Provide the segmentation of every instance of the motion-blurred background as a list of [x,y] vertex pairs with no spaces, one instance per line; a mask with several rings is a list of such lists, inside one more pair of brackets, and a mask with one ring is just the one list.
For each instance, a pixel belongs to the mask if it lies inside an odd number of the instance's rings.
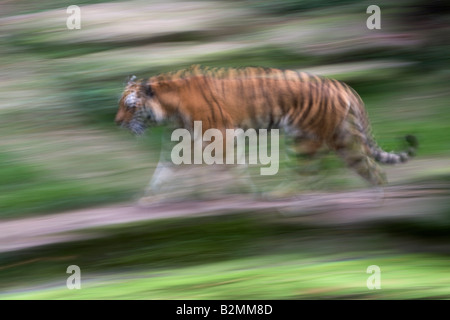
[[[103,1],[20,0],[0,2],[0,250],[0,298],[86,298],[163,299],[396,298],[450,298],[449,248],[450,212],[448,204],[450,176],[449,103],[450,5],[445,1],[405,0],[376,2],[345,0],[323,1]],[[357,90],[366,103],[376,140],[386,150],[401,149],[401,136],[415,134],[420,140],[419,156],[409,164],[388,169],[388,177],[399,196],[365,215],[379,215],[385,218],[349,222],[358,210],[334,212],[330,209],[306,220],[283,216],[277,209],[245,210],[218,216],[162,219],[157,221],[135,222],[90,228],[62,243],[64,229],[48,217],[76,209],[81,211],[107,205],[121,217],[119,203],[132,203],[142,195],[158,160],[163,129],[154,128],[143,138],[137,139],[116,127],[113,120],[126,77],[132,73],[142,78],[195,64],[214,66],[243,66],[252,65],[303,70],[343,80]],[[365,185],[330,155],[326,164],[333,177],[314,191],[334,191]],[[82,290],[67,290],[65,269],[70,265],[80,265],[83,277]],[[382,273],[381,290],[369,290],[366,286],[367,266],[379,265]],[[381,30],[370,30],[366,27],[367,7],[374,4],[381,8]],[[69,30],[66,25],[68,5],[78,5],[81,9],[81,30]],[[24,236],[39,228],[50,228],[48,232],[55,240],[41,246],[41,238]],[[291,174],[281,172],[272,183],[277,186]]]

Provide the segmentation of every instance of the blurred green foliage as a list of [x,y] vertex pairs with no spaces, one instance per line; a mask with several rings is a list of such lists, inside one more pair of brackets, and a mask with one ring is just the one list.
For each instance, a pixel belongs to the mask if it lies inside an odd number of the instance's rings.
[[109,203],[112,201],[124,201],[133,195],[133,191],[127,191],[120,188],[115,189],[110,187],[101,188],[93,188],[87,183],[81,180],[67,180],[60,177],[56,177],[52,172],[41,167],[24,162],[18,157],[13,157],[11,152],[0,152],[0,210],[2,218],[7,218],[21,214],[34,214],[42,212],[50,213],[63,210],[79,208],[101,203]]
[[[407,225],[395,227],[395,223],[367,225],[359,228],[312,227],[281,220],[266,212],[256,212],[214,217],[177,219],[90,230],[88,235],[100,234],[100,238],[47,246],[40,249],[24,250],[17,254],[1,253],[0,276],[1,288],[8,288],[11,293],[2,297],[24,299],[95,299],[99,297],[117,299],[125,297],[131,299],[283,299],[313,298],[374,299],[448,298],[449,264],[445,254],[439,251],[439,244],[448,240],[449,223],[442,225],[443,220],[435,221],[446,234],[426,234],[426,244],[412,240],[412,236],[423,236],[424,224],[412,221]],[[72,264],[80,266],[83,276],[82,291],[60,289],[66,282],[65,268]],[[367,267],[373,263],[382,267],[382,290],[369,291],[366,286]],[[13,293],[14,289],[23,286],[34,287],[35,291]],[[40,286],[51,281],[54,285],[48,289]],[[449,211],[442,213],[442,218],[449,217]]]
[[[418,160],[425,159],[420,170],[399,173],[404,181],[439,183],[448,186],[448,168],[432,168],[427,161],[432,158],[447,158],[450,154],[449,80],[450,76],[449,5],[443,1],[405,0],[398,2],[383,0],[377,2],[382,11],[382,30],[366,29],[366,9],[373,2],[352,0],[318,1],[289,0],[277,1],[165,1],[149,3],[145,1],[76,1],[82,9],[82,30],[66,30],[66,9],[73,1],[46,0],[38,2],[20,0],[2,4],[0,15],[0,93],[3,98],[0,103],[0,219],[34,215],[135,199],[142,194],[158,160],[163,129],[153,128],[146,137],[137,140],[115,126],[113,120],[126,77],[134,73],[141,78],[197,64],[216,66],[242,66],[255,65],[317,72],[346,82],[356,89],[366,103],[376,141],[386,150],[401,150],[404,134],[415,134],[419,140]],[[448,251],[449,211],[445,205],[438,220],[399,220],[355,228],[319,228],[281,222],[262,212],[211,218],[180,219],[91,230],[88,234],[98,238],[0,254],[0,290],[10,293],[0,298],[217,298],[221,299],[292,298],[448,298]],[[324,157],[323,172],[334,176],[318,186],[325,189],[340,189],[356,186],[340,163],[332,154]],[[66,267],[71,264],[80,265],[87,276],[86,289],[76,292],[65,289]],[[371,292],[365,289],[367,265],[383,264],[383,290]],[[280,181],[260,177],[260,186],[278,185]],[[297,166],[289,160],[283,160],[282,167]]]

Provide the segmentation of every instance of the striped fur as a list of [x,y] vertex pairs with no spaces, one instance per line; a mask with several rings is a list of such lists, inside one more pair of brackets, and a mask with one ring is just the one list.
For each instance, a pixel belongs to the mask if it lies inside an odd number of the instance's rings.
[[362,101],[358,94],[345,83],[303,72],[257,67],[233,68],[213,68],[194,66],[187,69],[161,74],[145,80],[136,81],[132,80],[126,85],[115,121],[140,135],[148,124],[169,121],[180,127],[191,129],[194,121],[202,121],[204,131],[210,128],[224,130],[228,128],[282,129],[293,138],[299,149],[312,156],[323,144],[335,151],[345,160],[347,164],[372,184],[377,185],[386,183],[383,171],[375,162],[393,164],[405,162],[414,154],[418,142],[411,136],[406,137],[411,147],[405,152],[398,153],[386,152],[379,148],[370,133],[369,121]]

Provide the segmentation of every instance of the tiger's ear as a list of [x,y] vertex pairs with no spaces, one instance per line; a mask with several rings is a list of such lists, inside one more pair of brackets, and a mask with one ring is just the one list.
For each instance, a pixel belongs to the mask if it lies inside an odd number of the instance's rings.
[[133,83],[134,83],[137,78],[135,75],[131,75],[126,78],[126,83],[127,85]]
[[141,89],[144,94],[150,97],[154,95],[154,92],[152,87],[149,83],[145,82],[142,82]]

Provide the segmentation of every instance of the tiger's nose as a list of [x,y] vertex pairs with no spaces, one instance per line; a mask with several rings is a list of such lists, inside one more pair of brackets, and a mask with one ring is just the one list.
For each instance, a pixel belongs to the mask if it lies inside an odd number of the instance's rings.
[[116,125],[118,125],[118,126],[122,124],[123,122],[123,120],[116,118],[115,121]]

